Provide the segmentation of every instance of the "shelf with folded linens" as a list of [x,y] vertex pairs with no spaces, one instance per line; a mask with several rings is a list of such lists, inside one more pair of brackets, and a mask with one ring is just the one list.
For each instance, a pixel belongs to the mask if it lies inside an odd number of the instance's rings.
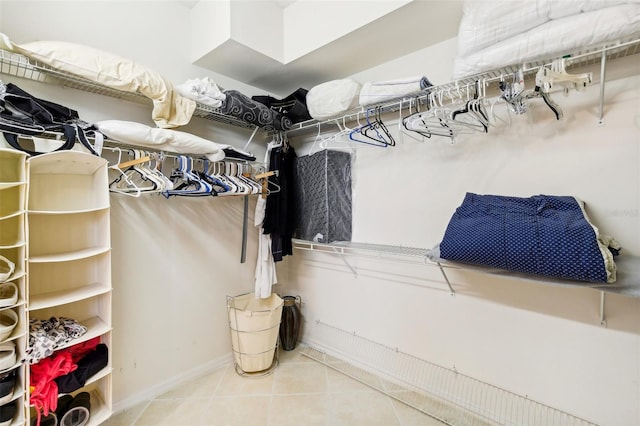
[[[524,63],[508,65],[503,67],[470,76],[464,77],[441,84],[429,86],[423,90],[375,104],[355,107],[333,117],[325,119],[313,119],[293,124],[286,134],[291,135],[300,135],[320,130],[322,126],[338,126],[344,128],[346,123],[357,121],[365,123],[368,115],[394,113],[406,108],[416,108],[416,104],[426,109],[430,94],[439,92],[444,93],[461,90],[467,87],[473,87],[478,81],[486,86],[497,83],[521,71],[524,78],[535,75],[540,67],[547,66],[554,60],[559,58],[542,58]],[[609,61],[640,54],[640,38],[631,38],[599,45],[585,47],[576,51],[561,55],[567,70],[573,71],[600,63],[602,67]],[[605,73],[601,72],[601,84],[604,84]]]
[[[142,104],[150,104],[151,100],[140,93],[124,91],[109,87],[58,69],[18,53],[0,49],[0,73],[45,83],[58,85],[83,91]],[[218,109],[198,102],[192,116],[206,119],[233,126],[251,129],[255,128],[255,126],[237,118],[223,113]]]

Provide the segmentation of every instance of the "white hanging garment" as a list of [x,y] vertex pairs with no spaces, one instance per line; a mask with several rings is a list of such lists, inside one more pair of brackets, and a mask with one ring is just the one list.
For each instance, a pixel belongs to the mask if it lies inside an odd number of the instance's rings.
[[[272,285],[277,283],[277,278],[274,259],[271,251],[272,243],[270,234],[264,234],[262,227],[265,215],[266,207],[266,198],[259,196],[256,205],[254,220],[254,224],[257,228],[259,233],[258,240],[258,248],[257,263],[255,273],[255,298],[266,298],[270,296],[272,291]],[[271,141],[268,145],[264,163],[267,163],[272,149],[279,144]]]

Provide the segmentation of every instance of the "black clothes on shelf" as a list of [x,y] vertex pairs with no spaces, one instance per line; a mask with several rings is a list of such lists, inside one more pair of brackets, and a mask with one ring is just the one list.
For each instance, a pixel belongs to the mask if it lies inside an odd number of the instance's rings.
[[313,119],[312,118],[309,113],[306,102],[306,97],[308,90],[301,87],[288,96],[280,100],[270,96],[252,96],[252,100],[262,103],[271,109],[280,113],[289,118],[293,124]]
[[224,114],[230,115],[268,131],[284,131],[289,129],[292,123],[289,118],[259,102],[254,101],[250,98],[238,91],[234,90],[228,90],[224,92],[226,96],[225,100],[220,110]]
[[267,197],[263,227],[264,234],[270,234],[272,241],[272,254],[275,262],[281,261],[284,256],[293,254],[292,238],[296,227],[295,218],[295,176],[294,169],[296,154],[293,148],[286,144],[271,150],[269,161],[269,171],[277,171],[277,174],[269,177],[272,187],[279,186],[280,190],[271,194]]

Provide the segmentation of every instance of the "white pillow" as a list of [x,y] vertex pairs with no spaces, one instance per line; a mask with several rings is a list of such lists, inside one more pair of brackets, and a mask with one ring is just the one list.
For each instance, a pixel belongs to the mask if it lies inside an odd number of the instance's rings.
[[307,107],[310,115],[315,119],[321,120],[333,117],[357,106],[358,102],[358,96],[361,88],[360,83],[350,79],[342,79],[326,82],[315,86],[309,90],[306,96]]
[[141,123],[117,120],[105,120],[94,123],[98,130],[108,138],[125,144],[148,147],[159,150],[173,152],[183,154],[190,154],[205,155],[210,161],[222,161],[225,157],[224,149],[229,147],[229,145],[219,144],[189,133],[168,129],[154,128]]
[[114,54],[79,44],[57,41],[38,41],[17,45],[11,42],[5,34],[0,33],[0,48],[16,52],[37,60],[54,68],[121,91],[139,93],[153,100],[154,107],[152,113],[152,118],[158,127],[169,128],[180,126],[188,123],[197,105],[193,100],[185,98],[173,89],[173,85],[158,73],[133,61]]

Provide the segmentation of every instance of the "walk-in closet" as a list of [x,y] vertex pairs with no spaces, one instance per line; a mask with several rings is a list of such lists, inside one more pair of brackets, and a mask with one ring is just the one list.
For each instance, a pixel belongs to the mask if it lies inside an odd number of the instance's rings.
[[281,425],[371,426],[492,425],[563,425],[640,426],[640,3],[634,0],[535,0],[519,1],[371,0],[0,1],[0,426]]

